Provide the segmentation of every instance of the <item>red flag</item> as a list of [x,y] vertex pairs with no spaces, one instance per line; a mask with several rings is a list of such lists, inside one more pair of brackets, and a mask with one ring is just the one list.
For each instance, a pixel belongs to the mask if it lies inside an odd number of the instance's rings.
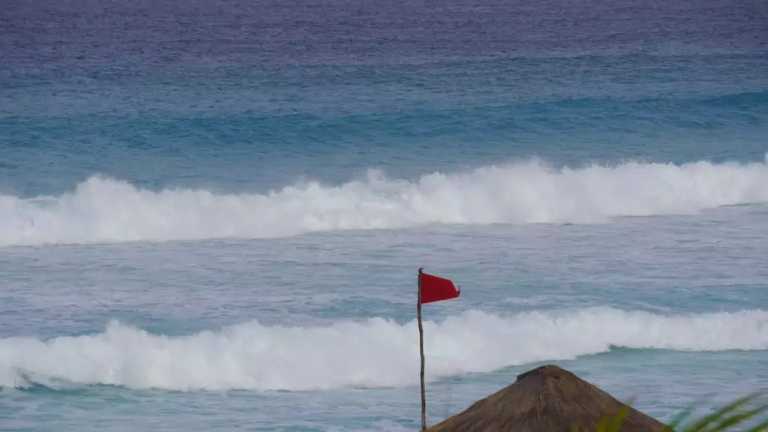
[[420,291],[421,295],[420,301],[422,304],[427,303],[455,298],[459,297],[460,293],[460,290],[456,288],[454,284],[451,280],[428,274],[420,271],[419,276]]

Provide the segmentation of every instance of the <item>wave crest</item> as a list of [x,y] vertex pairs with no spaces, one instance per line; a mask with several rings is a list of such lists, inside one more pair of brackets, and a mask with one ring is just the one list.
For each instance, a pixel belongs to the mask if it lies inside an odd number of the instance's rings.
[[[345,321],[318,327],[295,327],[267,326],[255,322],[179,337],[157,335],[117,322],[111,322],[103,333],[74,337],[59,337],[46,341],[30,338],[0,338],[0,387],[26,387],[29,377],[83,384],[105,384],[141,388],[155,388],[179,390],[268,389],[303,390],[355,386],[399,386],[416,384],[418,373],[418,339],[415,321],[403,324],[387,319],[375,318],[360,322]],[[703,351],[768,349],[768,311],[756,310],[728,313],[667,316],[644,312],[629,312],[611,308],[590,308],[570,311],[522,313],[506,317],[477,311],[469,311],[440,322],[425,321],[426,347],[429,379],[471,372],[487,372],[507,366],[547,360],[569,359],[577,356],[608,351],[611,346]]]
[[482,224],[501,223],[597,223],[615,216],[640,216],[694,213],[705,208],[768,201],[768,162],[742,164],[698,162],[681,165],[631,162],[613,166],[595,165],[577,169],[554,169],[537,160],[523,163],[479,168],[470,172],[454,174],[432,173],[413,181],[390,179],[372,170],[366,179],[330,186],[314,182],[290,186],[264,194],[216,194],[205,190],[183,189],[146,190],[122,181],[97,176],[80,183],[73,192],[57,196],[30,198],[0,195],[0,246],[63,243],[182,240],[217,238],[257,238],[289,236],[308,232],[351,229],[401,228],[434,223]]

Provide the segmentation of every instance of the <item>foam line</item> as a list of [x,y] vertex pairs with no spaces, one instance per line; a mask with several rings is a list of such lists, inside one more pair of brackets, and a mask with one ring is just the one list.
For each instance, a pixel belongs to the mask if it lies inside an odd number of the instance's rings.
[[[177,337],[158,335],[116,322],[110,323],[102,333],[75,337],[59,337],[44,341],[33,338],[0,338],[0,387],[25,387],[34,382],[61,381],[79,384],[107,384],[138,388],[154,388],[180,390],[269,389],[301,390],[359,386],[373,387],[415,385],[418,381],[418,337],[415,322],[400,323],[387,319],[376,318],[359,322],[345,321],[326,326],[310,327],[266,326],[254,321],[218,330]],[[669,316],[645,312],[631,312],[605,307],[566,311],[528,312],[504,317],[479,311],[468,311],[439,322],[425,321],[426,346],[429,379],[474,372],[486,372],[512,365],[570,358],[609,351],[611,346],[701,351],[768,349],[768,310]]]
[[768,201],[768,163],[764,161],[745,164],[698,162],[681,165],[631,162],[613,166],[594,165],[576,169],[554,169],[538,160],[499,166],[489,166],[454,174],[433,173],[412,181],[392,179],[372,170],[367,178],[333,186],[312,182],[294,185],[263,194],[219,194],[197,189],[166,189],[155,191],[138,188],[124,181],[95,176],[77,185],[75,191],[57,196],[26,198],[0,194],[0,246],[69,243],[181,240],[217,238],[257,238],[289,236],[308,232],[353,229],[400,228],[439,223],[481,224],[502,223],[590,223],[606,221],[615,216],[639,216],[694,213],[706,208]]

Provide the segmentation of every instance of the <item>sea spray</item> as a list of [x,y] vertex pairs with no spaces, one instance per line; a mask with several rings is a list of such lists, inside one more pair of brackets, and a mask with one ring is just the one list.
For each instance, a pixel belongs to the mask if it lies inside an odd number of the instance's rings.
[[[105,384],[139,388],[155,388],[176,390],[275,389],[294,390],[325,389],[349,386],[377,387],[415,385],[418,381],[418,348],[415,322],[399,323],[390,319],[374,318],[364,321],[340,321],[327,326],[305,327],[268,326],[255,321],[216,330],[175,337],[154,334],[117,322],[111,322],[103,333],[73,337],[59,337],[44,341],[32,338],[0,338],[0,387],[24,386],[38,379],[83,384]],[[540,361],[559,360],[608,351],[612,346],[693,351],[768,350],[768,311],[759,310],[681,315],[661,315],[648,312],[632,312],[605,307],[564,311],[536,311],[503,316],[477,311],[468,311],[439,322],[425,321],[428,378],[432,379],[472,372],[488,372],[507,366]]]
[[0,246],[66,243],[183,240],[217,238],[260,238],[289,236],[308,232],[353,229],[402,228],[430,224],[553,223],[597,223],[616,216],[640,216],[694,213],[706,208],[768,201],[768,162],[746,164],[698,162],[681,165],[631,162],[612,166],[594,165],[576,169],[566,168],[555,169],[542,162],[534,160],[500,166],[488,166],[456,174],[432,173],[412,181],[389,179],[379,172],[371,171],[367,178],[333,186],[312,182],[294,185],[266,193],[220,194],[198,189],[164,189],[157,191],[142,189],[123,181],[95,176],[79,184],[73,192],[57,196],[25,198],[0,194]]

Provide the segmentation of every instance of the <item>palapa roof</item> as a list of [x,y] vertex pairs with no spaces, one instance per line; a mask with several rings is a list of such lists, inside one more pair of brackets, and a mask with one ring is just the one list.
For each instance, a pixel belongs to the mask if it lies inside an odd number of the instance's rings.
[[595,431],[598,423],[603,419],[617,416],[625,406],[628,411],[621,428],[622,432],[649,432],[663,431],[665,426],[658,421],[621,403],[610,395],[568,371],[552,365],[540,367],[519,375],[515,383],[475,403],[463,412],[451,417],[428,429],[429,432],[498,432],[504,431],[527,432],[550,432]]

